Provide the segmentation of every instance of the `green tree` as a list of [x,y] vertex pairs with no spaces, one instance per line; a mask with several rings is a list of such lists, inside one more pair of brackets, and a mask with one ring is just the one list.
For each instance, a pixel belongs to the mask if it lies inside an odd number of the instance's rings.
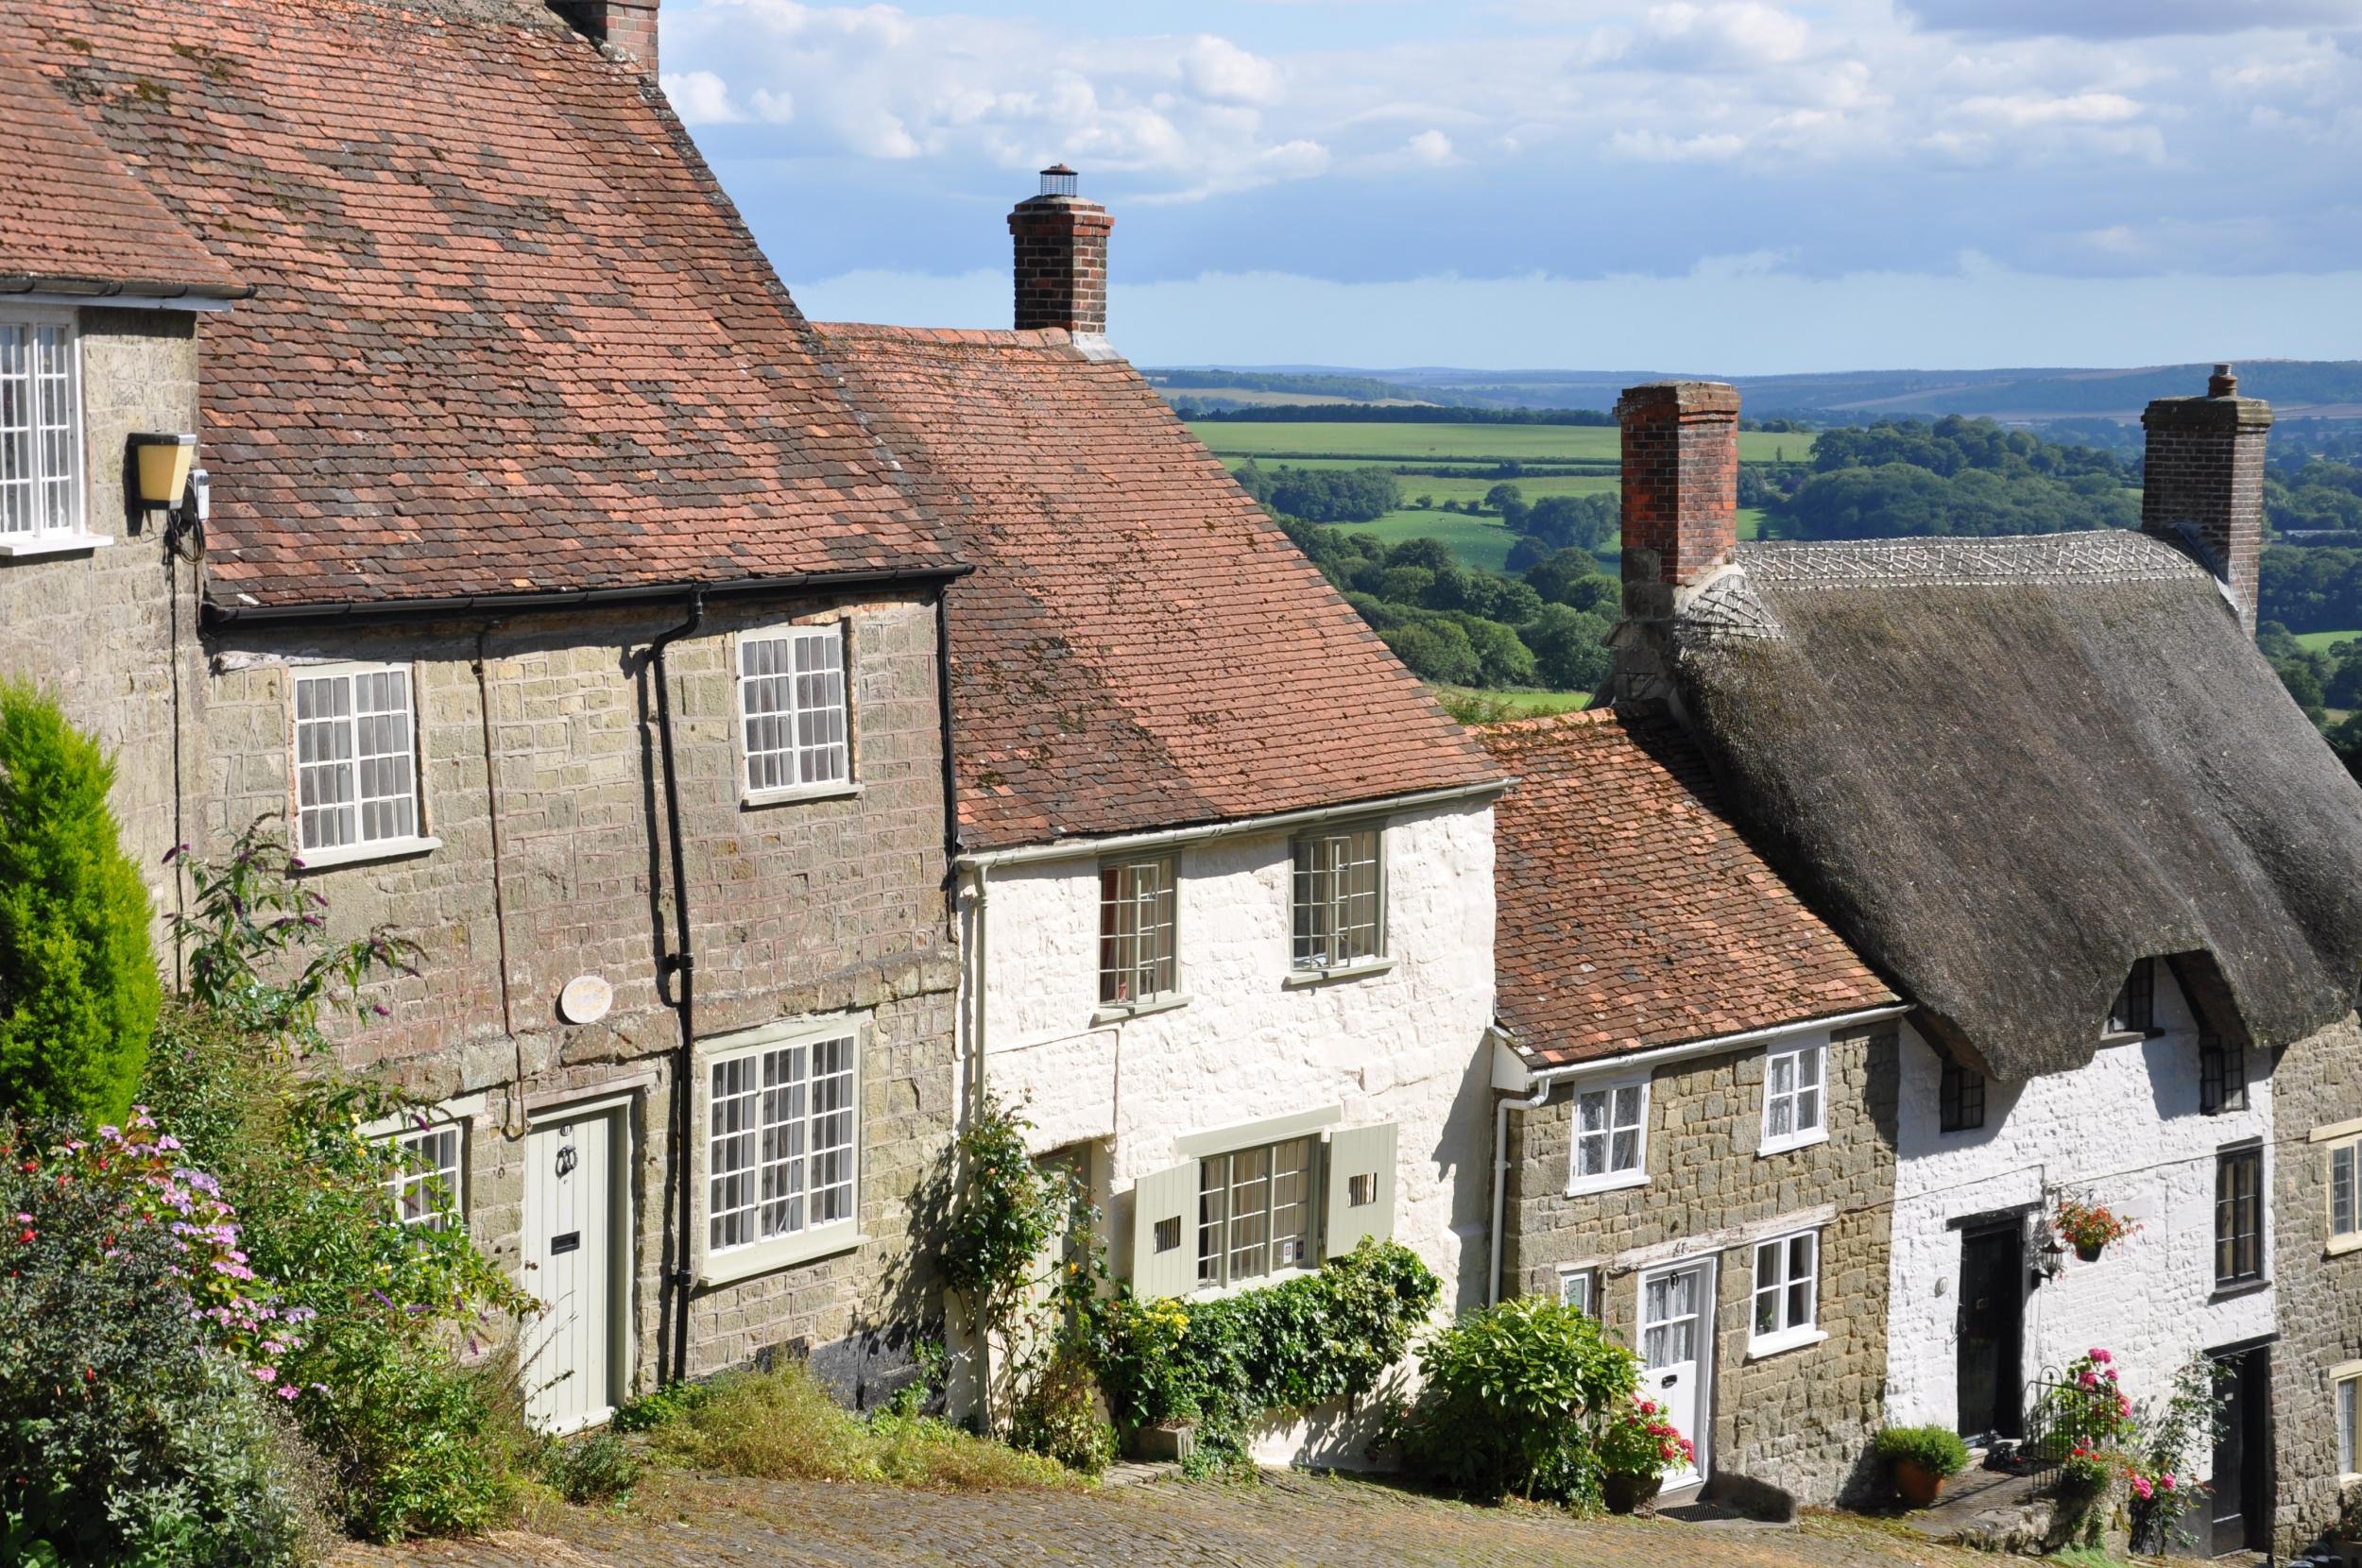
[[1522,503],[1522,492],[1520,487],[1514,484],[1503,482],[1493,485],[1484,495],[1483,503],[1486,509],[1498,512],[1505,511],[1509,506]]
[[1604,640],[1612,626],[1605,618],[1555,605],[1546,605],[1538,616],[1518,629],[1523,639],[1535,656],[1536,678],[1547,687],[1569,690],[1597,690],[1610,672],[1614,658]]
[[70,726],[53,702],[27,685],[0,685],[0,1106],[23,1115],[119,1122],[129,1109],[161,1003],[161,986],[151,942],[149,900],[137,868],[120,847],[118,827],[107,802],[114,769],[94,740]]

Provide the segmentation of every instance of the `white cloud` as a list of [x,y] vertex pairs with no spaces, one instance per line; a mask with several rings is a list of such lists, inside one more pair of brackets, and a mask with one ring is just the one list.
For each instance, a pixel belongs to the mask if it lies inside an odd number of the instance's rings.
[[1652,130],[1618,131],[1611,138],[1610,149],[1620,156],[1650,162],[1714,162],[1733,160],[1747,150],[1746,138],[1732,134],[1703,134],[1688,137],[1677,137]]
[[1699,69],[1743,69],[1792,61],[1805,55],[1812,31],[1804,20],[1760,0],[1719,0],[1709,5],[1675,0],[1651,9],[1644,21],[1645,57],[1667,66]]
[[1192,40],[1183,57],[1183,75],[1193,90],[1210,100],[1264,106],[1277,100],[1281,77],[1276,68],[1269,61],[1248,52],[1223,38],[1207,35]]
[[740,123],[745,117],[731,101],[727,84],[714,72],[699,70],[676,74],[664,74],[660,82],[681,122],[691,126]]
[[1453,147],[1449,137],[1438,129],[1430,128],[1413,135],[1405,145],[1405,151],[1413,162],[1430,165],[1440,165],[1447,163],[1453,160]]
[[2143,106],[2118,94],[2089,92],[2051,97],[2024,94],[2002,96],[1979,96],[1963,99],[1958,108],[1967,116],[2021,128],[2061,124],[2077,125],[2108,125],[2137,118]]

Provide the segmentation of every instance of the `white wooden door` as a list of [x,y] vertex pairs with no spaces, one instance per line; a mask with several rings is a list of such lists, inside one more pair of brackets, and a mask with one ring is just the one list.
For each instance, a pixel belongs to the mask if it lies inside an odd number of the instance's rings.
[[1710,1374],[1712,1337],[1713,1267],[1709,1260],[1643,1273],[1640,1283],[1643,1370],[1639,1394],[1661,1405],[1669,1421],[1695,1446],[1693,1467],[1666,1475],[1663,1485],[1668,1491],[1703,1480],[1708,1469],[1705,1387]]
[[615,1164],[622,1148],[619,1108],[586,1113],[564,1113],[533,1128],[527,1139],[522,1252],[525,1287],[549,1308],[525,1327],[527,1417],[538,1426],[553,1432],[569,1432],[605,1421],[612,1408],[616,1378],[615,1332],[620,1322],[614,1265]]

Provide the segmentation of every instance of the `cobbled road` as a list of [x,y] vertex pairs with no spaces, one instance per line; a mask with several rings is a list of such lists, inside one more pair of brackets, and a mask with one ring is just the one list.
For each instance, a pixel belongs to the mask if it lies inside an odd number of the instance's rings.
[[871,1486],[701,1479],[681,1482],[657,1506],[625,1514],[567,1508],[527,1532],[392,1548],[348,1547],[333,1559],[335,1568],[742,1568],[745,1565],[1026,1565],[1052,1564],[1303,1565],[1307,1568],[1373,1564],[1502,1568],[1566,1564],[1654,1568],[1963,1568],[1991,1559],[1919,1542],[1879,1525],[1835,1516],[1808,1516],[1798,1528],[1705,1526],[1655,1520],[1573,1521],[1541,1509],[1467,1508],[1365,1482],[1295,1473],[1270,1473],[1258,1487],[1164,1481],[1096,1491],[938,1494]]

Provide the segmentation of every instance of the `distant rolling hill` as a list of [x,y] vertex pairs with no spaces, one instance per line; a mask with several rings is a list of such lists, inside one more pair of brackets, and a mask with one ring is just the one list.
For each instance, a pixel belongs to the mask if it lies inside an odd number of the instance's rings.
[[[2129,368],[2034,367],[1967,371],[1902,370],[1752,377],[1680,371],[1736,383],[1751,415],[1812,414],[1838,418],[1964,414],[2034,423],[2062,418],[2136,418],[2150,399],[2201,390],[2210,366],[2193,364]],[[1478,370],[1433,367],[1381,369],[1286,366],[1150,369],[1147,373],[1171,398],[1216,400],[1248,391],[1259,401],[1426,401],[1467,407],[1610,408],[1623,387],[1677,374],[1661,370]],[[2239,363],[2242,393],[2269,400],[2283,416],[2362,420],[2362,361],[2257,360]]]

